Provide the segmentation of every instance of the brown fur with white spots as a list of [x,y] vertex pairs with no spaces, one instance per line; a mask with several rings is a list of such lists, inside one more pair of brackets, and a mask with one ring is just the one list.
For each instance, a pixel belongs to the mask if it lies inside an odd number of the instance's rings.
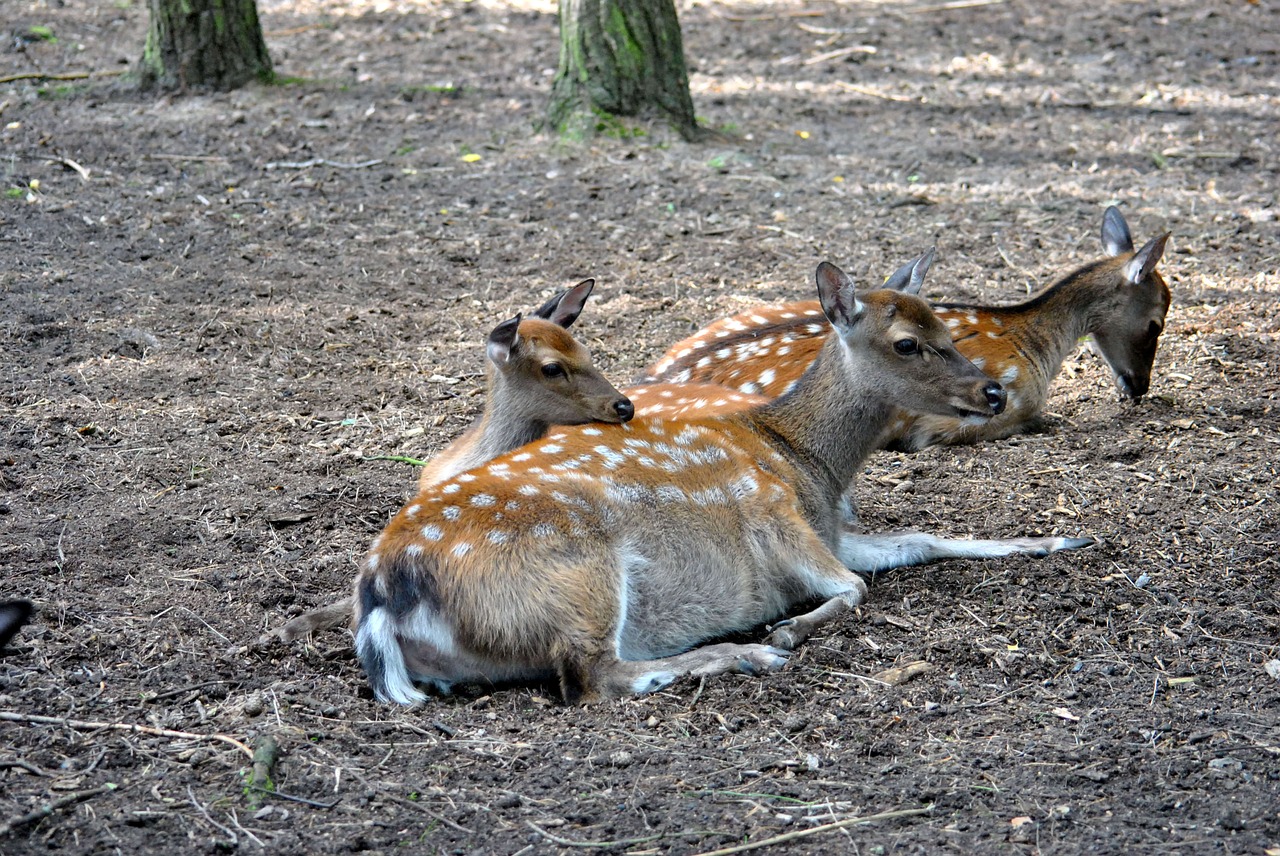
[[[1127,224],[1114,206],[1104,214],[1102,237],[1106,257],[1077,269],[1021,304],[996,307],[940,303],[933,308],[950,330],[958,350],[1000,383],[1009,394],[1006,412],[981,425],[945,416],[901,414],[892,422],[882,443],[889,448],[912,451],[934,444],[970,443],[1002,438],[1027,429],[1044,407],[1052,380],[1081,337],[1092,336],[1094,347],[1111,368],[1119,391],[1135,401],[1148,391],[1156,349],[1172,296],[1163,277],[1156,269],[1169,235],[1159,236],[1135,252]],[[734,391],[773,398],[789,390],[821,348],[828,328],[815,301],[757,307],[718,321],[671,347],[645,374],[649,382],[720,384]],[[664,415],[661,402],[640,411],[648,415]],[[697,396],[711,401],[711,391],[704,386]],[[732,404],[710,412],[733,412]]]
[[[556,679],[566,701],[585,701],[656,690],[684,674],[754,673],[776,669],[811,631],[863,601],[867,583],[845,568],[844,493],[896,406],[983,420],[1003,406],[1002,390],[957,352],[945,328],[917,296],[882,289],[856,298],[852,281],[830,264],[818,267],[819,301],[835,332],[790,395],[735,416],[686,422],[655,420],[565,428],[418,494],[376,539],[355,582],[357,654],[378,698],[408,705],[424,699],[415,682],[447,691],[456,683]],[[800,602],[824,598],[817,610],[775,624],[766,644],[697,645],[708,639],[777,619]],[[1046,538],[1030,549],[1041,552],[1079,544]]]
[[[595,284],[590,278],[553,296],[527,319],[518,315],[498,325],[489,335],[486,351],[487,396],[485,409],[476,422],[431,460],[420,473],[417,490],[421,491],[543,436],[552,425],[568,425],[594,422],[621,423],[633,417],[634,405],[595,368],[590,353],[567,330],[577,320]],[[343,623],[351,616],[352,603],[349,597],[292,619],[265,638],[276,637],[288,641]]]

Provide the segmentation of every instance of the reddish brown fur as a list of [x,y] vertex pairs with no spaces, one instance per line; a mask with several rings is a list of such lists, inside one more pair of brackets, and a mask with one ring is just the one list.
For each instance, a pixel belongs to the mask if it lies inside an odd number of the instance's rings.
[[[1123,272],[1136,255],[1131,249],[1078,268],[1024,303],[1011,306],[939,305],[933,309],[950,330],[958,350],[1005,387],[1009,397],[1006,411],[982,425],[967,424],[957,418],[900,413],[883,440],[886,446],[911,450],[935,443],[964,443],[1001,438],[1025,429],[1044,407],[1052,380],[1081,336],[1092,335],[1116,374],[1124,393],[1136,398],[1147,391],[1157,339],[1170,303],[1170,292],[1163,276],[1155,269],[1139,282],[1126,285]],[[790,390],[820,349],[829,328],[815,300],[757,307],[715,322],[673,346],[645,372],[647,381],[720,385],[739,392],[774,398]],[[650,415],[668,415],[660,401],[644,410]],[[701,386],[697,398],[713,399],[714,387]],[[1164,238],[1156,239],[1156,260],[1163,250]],[[1108,216],[1123,221],[1114,210]]]

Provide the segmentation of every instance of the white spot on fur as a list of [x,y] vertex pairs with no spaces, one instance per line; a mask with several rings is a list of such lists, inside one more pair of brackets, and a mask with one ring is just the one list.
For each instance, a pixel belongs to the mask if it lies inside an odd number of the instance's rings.
[[487,535],[487,540],[491,543],[497,545],[507,544],[510,539],[510,532],[495,529],[490,531]]
[[746,393],[756,394],[761,391],[760,387],[754,382],[747,382],[742,384],[738,387],[741,392]]
[[476,476],[471,473],[464,473],[456,476],[456,481],[463,483],[471,482],[476,480]]
[[1020,374],[1019,367],[1016,365],[1010,365],[1003,373],[999,379],[1002,384],[1010,384],[1017,380]]
[[471,544],[467,542],[458,542],[451,551],[454,556],[460,558],[464,557],[471,552],[472,548]]
[[428,524],[422,528],[421,533],[424,540],[435,542],[440,541],[443,537],[443,531],[438,525],[432,524]]
[[783,312],[779,315],[783,319],[792,319],[796,317],[796,314],[793,312]]
[[556,527],[551,524],[543,522],[534,525],[530,530],[534,537],[541,538],[548,538],[553,537],[559,533]]
[[508,500],[504,507],[509,511],[514,511],[520,509],[520,503],[514,500]]
[[972,313],[965,316],[966,322],[970,325],[977,325],[979,322],[977,315]]
[[726,347],[718,350],[715,353],[716,358],[723,360],[728,358],[731,354],[731,349]]
[[525,484],[517,487],[517,492],[523,495],[532,497],[540,494],[540,490],[537,486],[529,484]]
[[420,544],[414,543],[409,545],[405,549],[405,553],[410,556],[416,558],[420,557],[423,552],[423,548]]
[[539,451],[545,454],[556,454],[563,451],[563,447],[558,444],[553,443],[549,443],[540,448]]
[[998,334],[993,331],[987,331],[986,336],[991,339],[998,339]]
[[460,485],[455,483],[449,483],[441,488],[441,492],[447,494],[452,494],[458,492],[460,489]]
[[461,509],[457,506],[448,506],[441,511],[442,515],[446,520],[453,521],[457,521],[461,514]]
[[412,518],[417,514],[420,509],[420,505],[414,504],[407,507],[404,512],[407,517]]
[[472,497],[470,501],[471,505],[478,507],[490,507],[494,505],[496,500],[492,495],[481,493]]
[[[677,383],[684,383],[689,381],[691,376],[691,371],[688,369],[684,369],[674,376],[673,381]],[[628,427],[628,423],[624,423],[624,428]]]
[[769,323],[766,318],[758,314],[754,314],[750,316],[750,320],[755,323],[760,325],[764,325]]
[[945,324],[948,329],[954,329],[960,325],[960,319],[956,317],[949,317],[945,319]]
[[589,427],[582,429],[581,433],[588,436],[599,436],[603,433],[600,429]]
[[810,324],[805,327],[806,332],[813,334],[819,334],[823,332],[823,327],[819,324]]
[[529,460],[534,456],[528,452],[523,452],[517,454],[513,456],[511,460],[517,462],[523,462]]
[[979,356],[972,359],[971,361],[977,368],[982,369],[985,367],[986,361],[984,357]]
[[365,560],[365,567],[370,572],[376,571],[379,565],[380,557],[377,553],[370,553]]
[[818,316],[820,314],[820,310],[809,309],[811,310],[805,310],[804,315],[810,317]]
[[758,382],[762,387],[766,387],[775,380],[776,374],[773,369],[766,369],[759,377]]
[[711,357],[703,357],[697,361],[696,366],[698,368],[706,368],[711,362]]
[[777,349],[776,354],[778,356],[785,356],[789,354],[791,350],[790,345],[783,345]]

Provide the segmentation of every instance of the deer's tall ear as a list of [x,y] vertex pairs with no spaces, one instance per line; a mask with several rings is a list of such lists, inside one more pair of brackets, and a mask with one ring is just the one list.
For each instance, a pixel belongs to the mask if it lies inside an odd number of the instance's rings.
[[854,280],[836,266],[824,261],[817,266],[816,279],[820,304],[826,316],[831,323],[839,327],[852,327],[865,308],[856,296]]
[[509,360],[513,352],[518,348],[520,340],[518,333],[518,328],[523,316],[517,315],[503,322],[493,329],[489,335],[486,350],[489,360],[499,367],[505,365]]
[[1149,241],[1141,248],[1125,266],[1123,271],[1126,281],[1132,284],[1140,283],[1148,277],[1162,258],[1170,232]]
[[918,295],[923,285],[925,277],[934,259],[936,247],[931,247],[927,252],[905,264],[887,278],[882,287],[914,295]]
[[1109,206],[1104,213],[1101,235],[1101,239],[1104,251],[1111,257],[1115,257],[1134,251],[1133,243],[1129,228],[1119,209],[1115,206]]
[[587,279],[575,286],[557,293],[533,313],[534,316],[548,320],[564,328],[570,327],[579,317],[594,286],[594,279]]

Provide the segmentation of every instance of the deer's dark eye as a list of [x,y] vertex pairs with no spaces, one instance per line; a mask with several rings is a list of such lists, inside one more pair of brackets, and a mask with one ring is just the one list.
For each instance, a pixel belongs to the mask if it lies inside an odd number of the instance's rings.
[[919,347],[917,341],[912,338],[905,338],[895,341],[893,346],[896,352],[901,355],[906,356],[915,354],[919,352]]
[[545,378],[554,379],[564,377],[566,373],[563,367],[557,363],[549,363],[542,366],[541,370]]
[[1149,323],[1148,332],[1148,338],[1155,339],[1162,333],[1162,327],[1158,322],[1153,320]]

